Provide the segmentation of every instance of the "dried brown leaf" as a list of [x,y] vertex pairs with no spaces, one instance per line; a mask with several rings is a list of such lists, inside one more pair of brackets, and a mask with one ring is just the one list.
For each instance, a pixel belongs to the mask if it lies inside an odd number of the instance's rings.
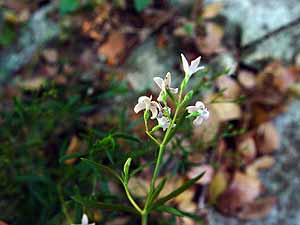
[[209,165],[199,165],[201,166],[192,167],[187,173],[187,177],[190,179],[194,178],[203,172],[205,172],[205,173],[197,182],[197,184],[200,184],[205,185],[211,182],[214,171],[214,169]]
[[253,163],[248,166],[247,165],[246,172],[247,174],[254,177],[258,177],[259,173],[258,175],[260,169],[267,169],[271,167],[275,162],[274,158],[270,156],[264,156],[255,160]]
[[124,35],[118,31],[112,31],[107,40],[104,44],[99,47],[98,51],[98,55],[103,56],[105,56],[109,65],[115,65],[119,63],[120,63],[121,59],[124,55],[126,47],[126,44]]
[[202,17],[205,19],[209,19],[214,17],[217,16],[224,7],[224,4],[219,2],[215,2],[217,3],[208,4],[210,5],[205,6],[203,10]]
[[273,207],[275,206],[276,202],[276,198],[274,197],[264,197],[266,198],[261,198],[254,201],[243,206],[241,210],[237,215],[240,219],[251,220],[257,219],[261,219],[269,214]]
[[217,86],[220,90],[223,90],[223,95],[225,99],[236,99],[240,96],[241,92],[241,89],[238,83],[232,78],[226,75],[225,75],[217,78],[216,82]]
[[228,177],[226,173],[222,170],[218,170],[220,171],[217,171],[212,180],[209,186],[208,192],[209,202],[214,203],[215,203],[219,196],[226,190],[228,182]]
[[257,130],[256,141],[257,141],[258,151],[262,154],[269,154],[280,147],[280,139],[277,131],[275,127],[272,122],[267,122],[260,125]]
[[[72,154],[73,153],[78,152],[81,146],[81,144],[79,138],[77,136],[73,136],[68,147],[67,152],[66,150],[66,155]],[[65,160],[64,163],[68,165],[74,164],[76,162],[77,158],[70,158],[72,159]]]

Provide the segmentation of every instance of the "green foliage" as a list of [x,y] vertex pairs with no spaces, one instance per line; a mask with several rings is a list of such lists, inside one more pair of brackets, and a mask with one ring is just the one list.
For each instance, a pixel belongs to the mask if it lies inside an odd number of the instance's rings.
[[16,34],[13,27],[10,25],[6,23],[4,23],[0,29],[1,34],[0,37],[0,46],[5,46],[3,47],[10,45],[15,40]]
[[139,12],[143,11],[144,9],[152,4],[153,0],[134,0],[134,5],[135,9]]
[[59,3],[59,9],[61,13],[68,13],[76,11],[80,6],[80,0],[60,0]]

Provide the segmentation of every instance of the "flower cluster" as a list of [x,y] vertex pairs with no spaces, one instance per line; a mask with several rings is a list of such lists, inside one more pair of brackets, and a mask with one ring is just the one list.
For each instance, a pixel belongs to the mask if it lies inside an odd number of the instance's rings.
[[[154,77],[154,81],[160,89],[160,92],[157,101],[153,101],[151,95],[150,97],[144,96],[139,97],[137,105],[134,108],[135,113],[138,113],[143,110],[150,111],[152,115],[151,114],[151,119],[156,119],[159,127],[163,129],[163,131],[167,130],[171,124],[172,120],[171,115],[171,109],[167,105],[167,97],[170,95],[174,95],[178,94],[178,88],[171,87],[171,74],[172,73],[168,72],[164,79],[160,77]],[[193,124],[197,126],[201,125],[203,121],[208,119],[209,115],[209,112],[203,103],[199,101],[197,101],[195,106],[190,106],[186,107],[187,112],[188,110],[189,116],[187,117],[195,117]],[[190,66],[185,56],[181,54],[182,63],[185,74],[185,80],[182,82],[187,82],[191,76],[200,70],[205,68],[203,66],[199,66],[201,57],[199,57],[192,61]],[[176,126],[174,122],[173,121],[173,126]],[[182,97],[180,92],[179,96]],[[164,107],[160,104],[163,103]],[[179,90],[182,92],[184,90]]]

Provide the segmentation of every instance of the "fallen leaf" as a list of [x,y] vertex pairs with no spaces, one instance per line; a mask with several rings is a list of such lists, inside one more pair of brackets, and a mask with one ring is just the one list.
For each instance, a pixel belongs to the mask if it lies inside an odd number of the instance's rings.
[[250,72],[243,70],[239,72],[238,76],[238,80],[243,87],[247,89],[251,89],[255,88],[256,84],[256,80],[254,74]]
[[98,55],[101,56],[105,56],[109,65],[115,65],[119,63],[124,55],[125,47],[126,49],[126,44],[125,39],[123,34],[118,31],[112,31],[109,36],[107,40],[104,44],[99,47],[98,51]]
[[256,155],[256,145],[254,139],[250,136],[249,135],[243,138],[239,138],[237,142],[237,150],[240,155],[246,162],[248,162],[254,159]]
[[[66,155],[72,154],[73,153],[78,152],[81,146],[79,138],[77,136],[73,136],[71,140],[67,150],[66,151]],[[65,160],[64,163],[68,165],[74,164],[75,161],[76,163],[77,158],[70,158],[72,159]]]
[[215,103],[211,104],[211,108],[216,111],[217,115],[221,122],[224,122],[232,120],[240,119],[242,114],[240,106],[238,104],[229,102],[226,102],[222,103]]
[[267,169],[271,167],[275,162],[274,158],[270,156],[264,156],[255,160],[253,163],[246,167],[246,173],[251,176],[253,177],[257,177],[260,175],[258,174],[260,169]]
[[275,206],[276,202],[276,198],[274,197],[265,197],[256,200],[243,206],[241,210],[237,215],[240,219],[251,220],[257,219],[261,219],[269,214],[273,207]]
[[205,185],[211,182],[214,171],[214,169],[209,165],[201,165],[199,166],[193,167],[187,172],[187,176],[189,179],[193,179],[194,178],[203,172],[205,172],[205,174],[195,183]]
[[236,215],[241,207],[247,203],[251,203],[258,197],[262,190],[262,185],[259,179],[255,177],[250,176],[241,172],[237,171],[235,173],[232,181],[228,188],[218,199],[217,205],[219,210],[223,213],[229,215]]
[[206,19],[210,19],[218,15],[223,8],[224,8],[224,4],[220,2],[215,2],[217,3],[213,3],[205,6],[202,13],[202,18]]
[[209,186],[208,192],[209,202],[211,203],[215,203],[220,195],[223,194],[227,187],[228,183],[228,177],[226,173],[222,170],[218,170],[214,176]]
[[258,148],[259,153],[264,154],[269,154],[273,152],[274,150],[279,149],[280,145],[280,141],[278,133],[275,127],[272,122],[267,122],[260,125],[257,130],[256,140]]
[[273,88],[273,89],[282,93],[285,93],[289,87],[289,86],[293,84],[296,80],[297,75],[293,73],[287,68],[283,65],[281,61],[274,61],[266,66],[262,72],[258,74],[257,78],[257,82],[259,86],[263,88],[264,87]]
[[224,31],[222,27],[216,24],[211,22],[207,22],[206,24],[205,22],[205,35],[199,35],[197,39],[196,40],[196,45],[199,51],[205,56],[209,56],[215,53],[217,53],[223,51],[224,49],[221,42],[224,35]]
[[193,135],[193,139],[197,140],[195,141],[201,140],[201,141],[204,145],[211,142],[216,136],[219,130],[220,126],[220,120],[218,116],[217,112],[213,107],[209,107],[210,116],[209,116],[208,120],[204,121],[202,125],[194,128]]
[[223,97],[226,99],[236,99],[240,96],[241,92],[241,89],[238,83],[232,78],[226,75],[225,75],[217,78],[216,83],[217,87],[221,90],[223,90]]

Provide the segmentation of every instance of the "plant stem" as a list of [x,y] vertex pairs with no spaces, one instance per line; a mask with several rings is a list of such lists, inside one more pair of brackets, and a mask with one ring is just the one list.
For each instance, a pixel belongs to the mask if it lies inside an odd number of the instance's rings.
[[127,184],[123,183],[124,188],[128,199],[132,205],[138,212],[142,214],[142,210],[141,209],[137,204],[131,195],[128,189],[128,188]]
[[142,225],[147,225],[148,218],[148,214],[147,213],[144,213],[142,214],[141,215],[142,224],[141,222]]

